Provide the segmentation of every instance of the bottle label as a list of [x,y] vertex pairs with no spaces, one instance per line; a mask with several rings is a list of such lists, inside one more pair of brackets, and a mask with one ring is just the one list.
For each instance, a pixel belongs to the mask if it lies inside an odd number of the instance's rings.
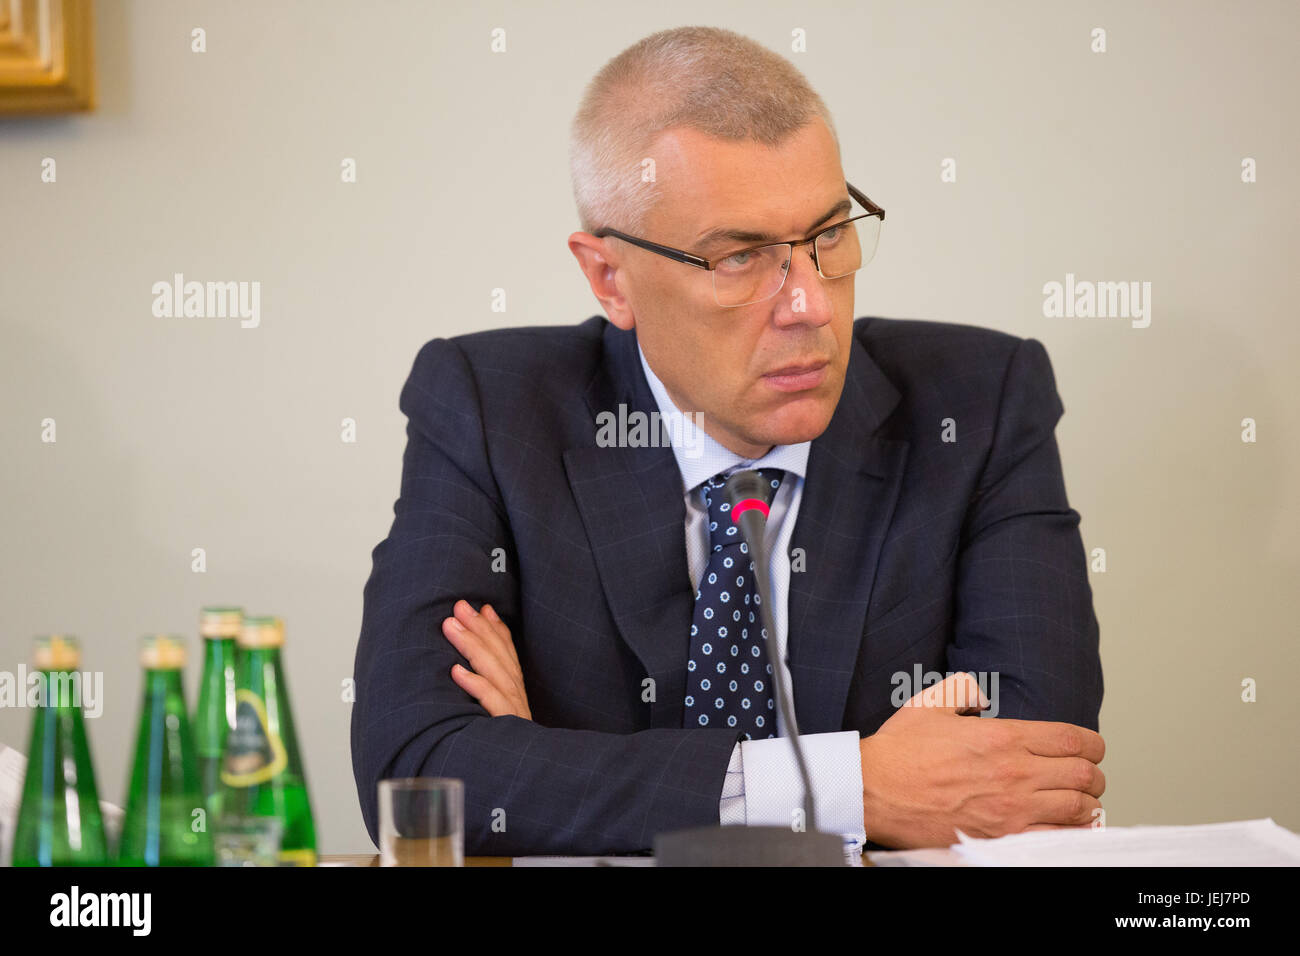
[[268,781],[284,770],[287,764],[287,752],[279,735],[271,731],[264,702],[252,691],[242,689],[236,692],[236,725],[228,732],[221,776],[222,782],[231,787],[247,787]]

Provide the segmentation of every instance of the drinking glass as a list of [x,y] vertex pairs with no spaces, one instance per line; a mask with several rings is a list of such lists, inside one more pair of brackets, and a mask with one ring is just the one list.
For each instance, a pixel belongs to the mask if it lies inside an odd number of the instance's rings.
[[400,778],[380,781],[378,787],[379,807],[380,866],[463,867],[464,811],[463,781],[450,778]]
[[227,819],[220,822],[214,832],[214,847],[217,867],[273,867],[278,865],[283,833],[283,823],[279,818],[258,816]]

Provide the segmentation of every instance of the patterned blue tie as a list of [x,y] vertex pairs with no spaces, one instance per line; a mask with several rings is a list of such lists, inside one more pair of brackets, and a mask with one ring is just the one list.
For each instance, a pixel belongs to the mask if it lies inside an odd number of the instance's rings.
[[[731,728],[744,733],[744,739],[759,739],[777,736],[771,665],[767,645],[768,634],[762,623],[752,561],[739,529],[731,519],[730,509],[722,490],[727,477],[719,473],[702,484],[709,515],[710,549],[708,563],[698,587],[691,631],[683,727]],[[760,469],[758,473],[767,481],[765,503],[770,505],[785,473],[779,469]]]

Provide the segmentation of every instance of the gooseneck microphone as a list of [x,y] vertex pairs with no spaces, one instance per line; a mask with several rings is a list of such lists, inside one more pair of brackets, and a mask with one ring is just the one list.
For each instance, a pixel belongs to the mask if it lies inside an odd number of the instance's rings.
[[770,639],[769,656],[773,664],[773,676],[779,711],[792,747],[804,790],[803,806],[807,830],[817,831],[813,791],[800,743],[795,715],[789,706],[785,687],[784,662],[776,659],[776,632],[772,615],[769,560],[765,542],[765,531],[769,510],[767,502],[767,480],[755,470],[735,472],[725,483],[724,492],[732,521],[739,527],[753,563],[762,623]]
[[[792,747],[804,789],[803,826],[754,825],[698,827],[655,835],[654,848],[658,866],[845,866],[841,835],[816,830],[813,790],[800,746],[795,716],[788,704],[782,663],[772,652],[774,693]],[[767,479],[754,470],[735,473],[726,481],[723,491],[731,519],[738,528],[754,565],[755,586],[761,619],[774,649],[775,643],[768,561],[764,535],[769,506]]]

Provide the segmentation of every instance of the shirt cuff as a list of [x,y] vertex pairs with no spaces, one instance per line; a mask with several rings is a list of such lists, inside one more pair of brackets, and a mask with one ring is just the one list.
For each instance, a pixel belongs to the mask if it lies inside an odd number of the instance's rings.
[[733,750],[725,778],[720,801],[720,825],[745,825],[746,819],[745,786],[741,745],[737,743]]
[[[802,808],[803,788],[789,739],[783,737],[739,742],[733,750],[720,799],[720,823],[725,824],[792,826],[795,811]],[[816,803],[819,831],[854,837],[861,846],[866,840],[863,812],[860,736],[855,730],[830,733],[801,735],[800,740]]]

